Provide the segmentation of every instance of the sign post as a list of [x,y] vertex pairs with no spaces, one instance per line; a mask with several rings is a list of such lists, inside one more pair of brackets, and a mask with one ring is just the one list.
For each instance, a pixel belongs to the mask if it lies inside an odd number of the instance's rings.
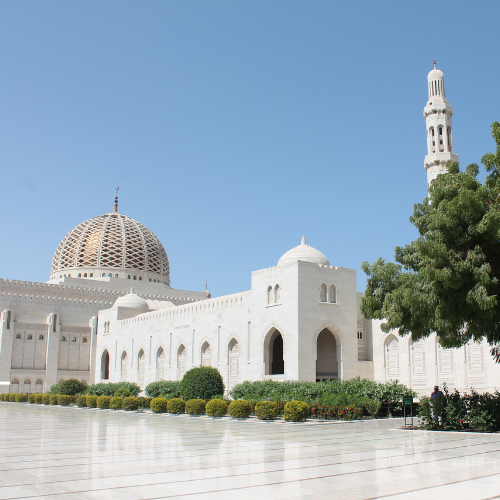
[[413,397],[411,396],[403,396],[403,402],[402,400],[404,414],[405,422],[405,428],[407,425],[407,415],[408,407],[410,407],[411,422],[410,426],[413,427]]

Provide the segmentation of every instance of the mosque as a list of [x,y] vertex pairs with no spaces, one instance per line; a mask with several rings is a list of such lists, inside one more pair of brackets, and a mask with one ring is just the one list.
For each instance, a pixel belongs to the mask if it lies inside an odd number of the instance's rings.
[[[356,270],[333,266],[325,255],[308,244],[304,235],[298,245],[282,255],[272,267],[252,272],[250,290],[215,298],[207,291],[188,291],[171,287],[169,262],[165,249],[154,233],[138,222],[118,212],[118,200],[116,196],[113,211],[83,222],[67,234],[55,251],[49,281],[44,283],[0,279],[0,380],[10,392],[45,392],[54,384],[73,377],[86,383],[132,381],[143,387],[155,380],[178,380],[193,366],[210,365],[220,370],[228,390],[241,381],[262,379],[316,381],[360,377],[378,381],[398,380],[420,393],[429,393],[436,384],[464,390],[473,387],[479,391],[493,391],[500,386],[500,366],[494,363],[487,343],[470,343],[460,349],[443,349],[435,335],[419,341],[380,331],[380,321],[364,319],[360,312],[361,293],[356,291]],[[453,109],[445,97],[444,75],[435,66],[428,76],[429,99],[424,109],[428,151],[424,162],[429,187],[439,173],[446,172],[446,162],[459,160],[453,149],[452,121]]]

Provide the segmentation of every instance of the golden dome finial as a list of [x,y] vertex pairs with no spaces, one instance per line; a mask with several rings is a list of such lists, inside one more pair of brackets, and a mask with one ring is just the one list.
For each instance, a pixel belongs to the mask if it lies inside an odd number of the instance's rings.
[[114,212],[118,212],[118,194],[119,188],[118,186],[115,190],[115,197],[114,208]]

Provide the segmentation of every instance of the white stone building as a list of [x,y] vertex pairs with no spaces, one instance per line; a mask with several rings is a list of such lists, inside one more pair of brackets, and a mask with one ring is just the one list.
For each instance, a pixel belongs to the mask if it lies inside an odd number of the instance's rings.
[[[492,391],[500,387],[500,366],[494,363],[487,344],[471,344],[459,349],[442,349],[435,335],[418,342],[381,332],[379,321],[365,320],[360,313],[361,293],[356,292],[356,271],[331,265],[326,256],[307,244],[304,236],[300,245],[285,253],[273,267],[252,272],[251,290],[212,299],[209,293],[180,290],[171,287],[168,257],[161,243],[152,232],[141,224],[118,212],[118,202],[116,198],[114,211],[81,223],[63,239],[54,255],[49,282],[41,283],[0,280],[0,381],[10,383],[10,392],[39,392],[62,380],[73,378],[89,382],[131,380],[144,387],[152,380],[180,380],[187,369],[194,366],[209,365],[218,367],[229,389],[240,381],[265,379],[314,381],[358,376],[380,381],[397,379],[422,393],[429,393],[435,384]],[[428,141],[428,152],[425,162],[429,187],[439,173],[445,172],[447,160],[459,161],[453,150],[451,117],[452,109],[445,97],[443,73],[435,68],[428,75],[429,100],[424,110]]]

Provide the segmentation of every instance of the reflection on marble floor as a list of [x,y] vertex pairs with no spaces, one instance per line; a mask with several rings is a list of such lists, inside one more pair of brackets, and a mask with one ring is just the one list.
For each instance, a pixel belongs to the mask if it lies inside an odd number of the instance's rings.
[[500,434],[451,433],[399,430],[403,422],[398,419],[359,423],[296,425],[202,419],[161,415],[130,414],[122,412],[0,403],[0,499],[40,498],[65,500],[138,499],[174,498],[207,500],[270,499],[352,500],[390,497],[403,500],[482,499],[500,498]]

